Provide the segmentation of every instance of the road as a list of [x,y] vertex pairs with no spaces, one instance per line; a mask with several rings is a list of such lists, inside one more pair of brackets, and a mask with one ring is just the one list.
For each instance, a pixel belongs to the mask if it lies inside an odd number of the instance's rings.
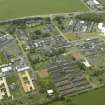
[[30,66],[31,71],[32,70],[34,76],[34,71],[28,58],[27,54],[28,53],[24,51],[21,40],[20,41],[17,35],[19,34],[17,30],[17,34],[16,32],[15,36],[18,43],[18,45],[20,48],[24,58],[25,58],[25,62],[26,62],[28,66]]
[[86,13],[96,13],[100,14],[101,13],[105,13],[105,9],[104,11],[91,11],[79,12],[75,12],[65,13],[61,13],[49,14],[41,15],[29,16],[25,17],[15,18],[7,20],[4,20],[0,21],[0,23],[4,22],[8,22],[20,19],[25,19],[29,18],[42,17],[50,17],[51,15],[55,16],[59,15],[57,16],[63,15],[61,16],[72,14],[76,15]]

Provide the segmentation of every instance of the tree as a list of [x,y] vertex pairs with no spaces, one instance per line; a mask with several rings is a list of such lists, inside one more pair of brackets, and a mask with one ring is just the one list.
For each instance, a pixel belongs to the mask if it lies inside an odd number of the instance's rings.
[[88,13],[84,14],[81,14],[76,16],[75,18],[78,19],[86,21],[93,21],[97,23],[104,21],[103,20],[102,15],[93,13]]

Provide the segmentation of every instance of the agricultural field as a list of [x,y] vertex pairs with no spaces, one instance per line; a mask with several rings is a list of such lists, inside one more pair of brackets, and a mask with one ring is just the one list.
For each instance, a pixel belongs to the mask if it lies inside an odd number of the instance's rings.
[[27,16],[47,14],[59,13],[68,12],[77,11],[75,12],[80,11],[87,11],[88,9],[82,4],[80,0],[61,0],[63,1],[59,0],[0,0],[0,18],[1,20],[14,18],[22,17]]

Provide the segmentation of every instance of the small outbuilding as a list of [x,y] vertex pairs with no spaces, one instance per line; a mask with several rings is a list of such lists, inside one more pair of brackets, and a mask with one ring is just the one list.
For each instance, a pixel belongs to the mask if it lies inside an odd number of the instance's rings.
[[50,96],[52,96],[54,93],[53,89],[49,89],[51,90],[47,90],[47,94]]

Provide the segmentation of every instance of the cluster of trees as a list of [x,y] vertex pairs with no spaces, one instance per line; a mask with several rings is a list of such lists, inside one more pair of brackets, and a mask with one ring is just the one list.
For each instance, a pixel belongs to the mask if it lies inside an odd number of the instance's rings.
[[91,79],[95,77],[96,78],[97,78],[101,85],[104,81],[103,76],[105,74],[105,70],[103,66],[100,66],[100,68],[95,68],[93,67],[89,69],[92,71],[93,71],[90,75],[90,80],[93,80]]
[[76,16],[76,20],[77,19],[88,21],[93,21],[97,23],[104,21],[103,20],[102,15],[94,13],[88,13],[84,14],[81,14]]
[[65,18],[66,17],[60,16],[57,17],[56,16],[54,20],[58,23],[56,24],[58,24],[60,29],[63,31],[65,31],[65,28],[67,27],[64,26],[65,22],[64,24]]
[[[66,50],[65,48],[61,48],[59,49],[52,49],[49,53],[49,51],[42,50],[44,51],[33,49],[31,49],[29,54],[28,55],[29,58],[32,64],[36,64],[46,61],[51,57],[58,56],[64,53]],[[34,55],[35,55],[35,56],[34,57]]]
[[50,33],[45,32],[47,33],[42,33],[42,31],[41,30],[37,30],[33,32],[31,32],[31,39],[33,40],[42,39],[40,38],[50,37]]
[[51,104],[56,105],[58,105],[56,104],[60,102],[62,105],[64,104],[65,105],[75,105],[70,97],[69,98],[61,97],[55,96],[57,97],[52,98],[51,100],[44,102],[46,103],[40,104],[38,105],[53,105]]

